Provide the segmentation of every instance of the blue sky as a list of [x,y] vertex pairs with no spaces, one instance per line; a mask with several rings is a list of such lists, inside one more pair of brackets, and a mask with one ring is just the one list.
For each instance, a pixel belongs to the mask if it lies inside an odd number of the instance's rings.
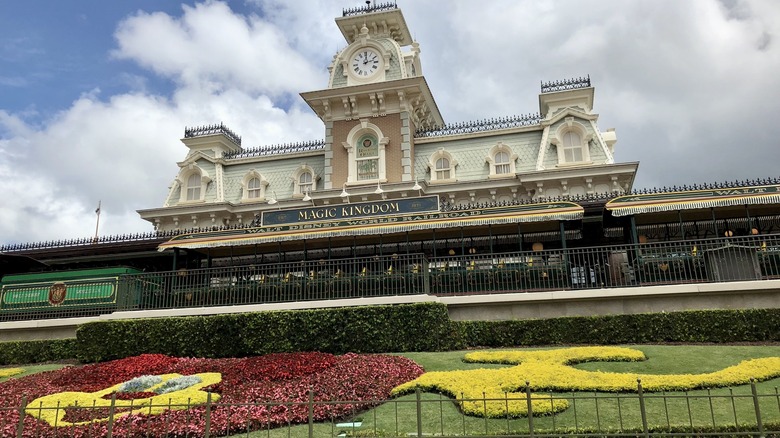
[[[108,94],[125,93],[132,86],[125,75],[137,75],[143,73],[134,63],[111,58],[110,52],[114,46],[113,34],[119,21],[138,10],[159,10],[174,14],[180,13],[181,7],[178,2],[163,2],[151,0],[125,1],[34,1],[9,1],[0,3],[0,68],[0,86],[3,108],[14,113],[27,112],[32,120],[44,118],[68,106],[82,94],[97,88]],[[147,76],[147,86],[159,91],[170,91],[171,86],[167,81]]]
[[[297,94],[326,87],[330,59],[345,43],[333,20],[344,8],[362,5],[363,1],[323,0],[236,0],[226,1],[80,0],[58,1],[0,1],[0,194],[0,243],[90,236],[94,231],[94,208],[102,200],[101,234],[149,231],[153,227],[139,218],[135,210],[160,207],[187,149],[179,141],[185,127],[223,122],[244,138],[245,147],[324,138],[324,126]],[[590,75],[596,90],[595,104],[601,130],[617,129],[616,161],[641,163],[635,188],[778,176],[780,125],[775,119],[780,109],[780,80],[780,2],[773,0],[590,0],[493,0],[489,2],[458,0],[397,0],[422,51],[423,72],[447,123],[537,112],[539,82]]]

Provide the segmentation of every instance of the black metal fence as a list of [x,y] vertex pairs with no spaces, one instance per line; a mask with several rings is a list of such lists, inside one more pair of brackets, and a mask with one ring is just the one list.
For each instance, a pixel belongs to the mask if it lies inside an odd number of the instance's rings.
[[[752,384],[736,389],[728,388],[677,393],[644,393],[639,383],[635,393],[548,393],[550,403],[567,402],[568,409],[553,415],[533,416],[532,399],[541,395],[527,390],[516,393],[506,393],[500,398],[461,399],[457,401],[443,395],[419,392],[390,400],[334,401],[318,401],[311,391],[307,401],[294,403],[275,402],[231,404],[213,401],[210,394],[205,405],[198,406],[165,404],[162,411],[183,411],[187,426],[182,436],[182,415],[173,420],[162,418],[158,421],[143,420],[146,414],[135,414],[140,421],[121,419],[128,409],[120,410],[112,398],[109,406],[33,406],[22,400],[20,406],[0,406],[0,429],[5,437],[81,436],[108,437],[186,436],[191,437],[233,436],[272,437],[359,436],[367,437],[404,436],[476,437],[481,436],[522,437],[608,437],[692,436],[767,437],[780,435],[780,396],[778,389]],[[489,405],[509,406],[514,403],[526,405],[532,414],[523,416],[502,415],[489,417]],[[75,426],[59,424],[53,428],[37,419],[66,409],[70,417],[84,423]],[[484,416],[470,416],[461,414],[458,402],[472,402],[484,407]],[[152,411],[154,406],[145,405],[143,411]],[[48,417],[63,418],[60,414]]]
[[73,295],[78,290],[78,299],[55,305],[45,299],[49,284],[30,284],[29,303],[26,295],[18,293],[25,285],[13,285],[14,295],[9,287],[0,301],[0,321],[74,317],[124,310],[138,310],[273,303],[424,294],[447,295],[532,292],[555,290],[574,290],[738,281],[766,280],[780,278],[780,235],[775,234],[595,247],[484,253],[469,249],[453,256],[427,257],[423,254],[399,254],[328,260],[311,260],[277,263],[250,263],[241,265],[124,275],[116,278],[112,296],[102,284],[81,280],[78,285],[64,282]]
[[543,290],[571,290],[714,282],[761,280],[780,278],[780,235],[756,235],[749,236],[594,247],[514,252],[497,254],[469,254],[434,258],[430,261],[431,293],[438,295],[477,293],[528,292]]
[[133,309],[161,309],[170,308],[271,303],[420,294],[429,294],[428,267],[426,259],[420,254],[404,254],[330,260],[316,260],[286,263],[256,264],[237,266],[127,275],[122,280],[126,285],[126,289],[135,295]]

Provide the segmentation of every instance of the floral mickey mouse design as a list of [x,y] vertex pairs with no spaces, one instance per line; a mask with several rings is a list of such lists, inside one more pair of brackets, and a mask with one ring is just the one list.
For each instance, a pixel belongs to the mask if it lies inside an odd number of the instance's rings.
[[[515,366],[496,369],[479,369],[432,372],[426,373],[416,379],[398,386],[393,391],[394,395],[409,393],[416,389],[438,391],[454,396],[465,413],[476,416],[499,417],[528,415],[528,405],[525,394],[510,394],[524,391],[526,387],[534,391],[588,391],[629,392],[637,390],[637,381],[640,380],[645,391],[659,391],[664,390],[679,391],[708,387],[712,388],[749,383],[751,379],[766,380],[780,376],[780,357],[771,357],[748,360],[712,373],[675,375],[649,375],[580,370],[571,366],[578,363],[600,361],[642,361],[647,359],[642,351],[623,347],[577,347],[561,349],[528,351],[490,351],[466,353],[465,362],[510,364]],[[532,394],[532,414],[548,414],[562,411],[568,408],[568,401],[543,395]]]
[[[116,413],[114,418],[132,414],[143,413],[149,415],[157,415],[168,410],[182,410],[192,406],[206,403],[209,395],[202,389],[221,382],[222,378],[220,373],[201,373],[188,376],[172,373],[155,376],[143,376],[94,392],[60,392],[44,396],[31,401],[26,407],[26,413],[48,423],[53,426],[70,426],[84,424],[96,421],[107,421],[109,417],[92,419],[82,422],[70,422],[65,419],[69,407],[85,407],[106,408],[111,406],[112,401],[104,397],[113,393],[122,394],[143,393],[144,397],[127,400],[118,398],[114,399],[114,406],[119,409],[131,408],[123,412]],[[210,396],[212,401],[220,400],[219,394],[214,393]]]

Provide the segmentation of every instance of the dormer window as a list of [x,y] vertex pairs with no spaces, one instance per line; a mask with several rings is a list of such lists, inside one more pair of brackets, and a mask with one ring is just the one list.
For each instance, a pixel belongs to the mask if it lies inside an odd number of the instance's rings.
[[255,177],[249,180],[247,186],[247,199],[256,199],[261,198],[261,188],[260,179]]
[[563,153],[565,162],[579,162],[583,161],[583,147],[581,138],[579,134],[573,131],[567,131],[563,137]]
[[299,175],[298,182],[298,188],[297,192],[300,194],[312,193],[313,189],[313,178],[312,173],[308,172],[304,172]]
[[497,153],[494,157],[495,165],[495,174],[505,174],[510,173],[509,154],[502,151]]
[[267,180],[259,173],[253,169],[244,176],[242,183],[242,191],[243,189],[242,201],[247,202],[265,200],[265,195],[268,184]]
[[588,146],[594,135],[589,132],[585,125],[576,120],[572,117],[567,117],[562,125],[560,125],[551,137],[550,142],[556,146],[558,157],[558,165],[576,165],[591,164]]
[[435,183],[456,182],[456,167],[457,163],[451,155],[450,153],[441,148],[430,157],[428,165],[431,175],[431,182]]
[[202,168],[193,163],[183,168],[180,172],[176,179],[180,189],[179,203],[187,203],[200,202],[204,201],[206,192],[207,185],[211,180],[207,172]]
[[198,173],[193,173],[187,178],[186,189],[186,201],[196,201],[201,199],[201,175]]
[[308,194],[310,194],[316,191],[316,186],[318,177],[312,168],[305,164],[297,170],[293,176],[294,189],[293,193],[295,197],[302,197]]
[[450,179],[450,159],[443,157],[436,160],[435,169],[435,179],[438,180]]
[[509,146],[500,142],[491,148],[485,160],[490,165],[490,178],[501,177],[514,177],[516,173],[515,164],[518,157]]

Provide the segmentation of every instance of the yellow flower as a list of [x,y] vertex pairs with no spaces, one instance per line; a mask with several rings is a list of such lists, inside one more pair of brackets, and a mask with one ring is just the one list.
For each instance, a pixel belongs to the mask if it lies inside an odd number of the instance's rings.
[[[111,406],[111,400],[101,398],[116,391],[123,383],[95,392],[90,393],[80,392],[63,392],[52,394],[35,399],[26,406],[26,413],[44,421],[55,427],[79,425],[93,422],[108,421],[107,417],[84,422],[71,423],[63,420],[67,408],[74,407],[92,407],[103,408]],[[200,382],[181,390],[162,394],[142,399],[124,400],[115,400],[115,407],[120,408],[135,408],[131,411],[127,411],[115,414],[114,418],[132,414],[143,413],[149,415],[157,415],[167,410],[182,410],[188,407],[206,403],[208,394],[200,389],[221,382],[221,373],[201,373],[193,375],[201,378]],[[163,381],[151,387],[146,391],[153,392],[168,381],[182,376],[177,373],[160,375]],[[220,398],[219,394],[212,394],[212,401],[216,401]]]
[[25,369],[19,368],[3,368],[5,369],[0,369],[0,378],[4,378],[12,376],[23,373]]
[[[465,362],[510,364],[515,366],[507,368],[462,370],[426,373],[414,380],[396,387],[393,391],[393,396],[411,392],[416,388],[428,391],[439,391],[453,396],[460,404],[465,413],[478,416],[496,417],[528,415],[525,387],[535,391],[588,391],[629,392],[637,390],[637,380],[641,379],[643,391],[681,391],[707,387],[718,387],[745,384],[751,379],[766,380],[780,376],[780,357],[773,357],[748,360],[716,372],[693,375],[647,375],[580,370],[570,366],[578,363],[596,361],[641,361],[647,359],[641,351],[622,347],[578,347],[563,349],[532,351],[489,351],[466,353]],[[564,400],[554,400],[548,396],[531,395],[533,414],[548,414],[565,410],[569,404]],[[483,398],[488,398],[486,404],[481,403]]]

